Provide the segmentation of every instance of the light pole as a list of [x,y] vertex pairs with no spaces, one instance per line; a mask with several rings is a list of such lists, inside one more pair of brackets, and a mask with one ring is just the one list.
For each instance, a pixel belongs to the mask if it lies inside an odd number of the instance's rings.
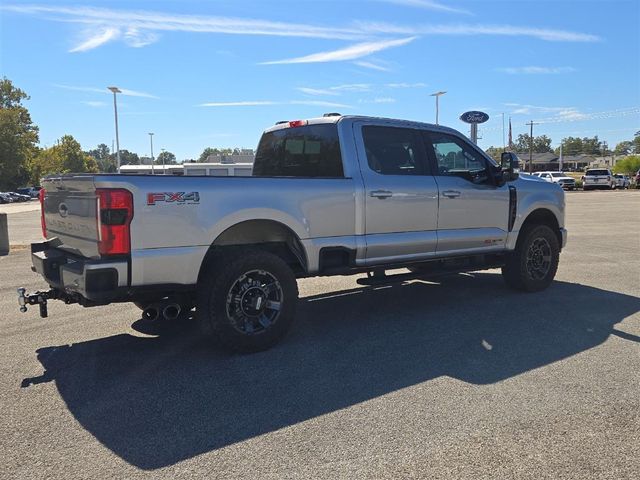
[[117,106],[116,95],[117,93],[121,93],[121,91],[118,87],[112,86],[107,88],[113,93],[114,103],[115,125],[116,138],[117,156],[117,172],[120,173],[120,169],[121,163],[119,143],[118,122]]
[[435,124],[438,125],[439,123],[439,97],[444,94],[448,92],[444,91],[439,91],[434,93],[433,93],[429,96],[434,96],[436,100],[436,119]]
[[151,168],[152,174],[153,176],[154,172],[154,165],[153,146],[153,137],[154,133],[150,132],[148,134],[150,137],[151,158],[152,164],[151,162],[152,170]]

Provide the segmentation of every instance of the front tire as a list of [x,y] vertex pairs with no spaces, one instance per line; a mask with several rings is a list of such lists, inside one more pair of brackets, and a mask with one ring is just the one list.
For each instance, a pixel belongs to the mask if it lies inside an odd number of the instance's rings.
[[502,269],[503,278],[509,287],[518,290],[528,292],[537,292],[545,289],[550,285],[554,278],[558,268],[560,247],[558,239],[554,231],[548,225],[530,225],[521,230],[515,251],[508,256],[506,264]]
[[280,341],[287,333],[293,321],[297,304],[298,292],[295,276],[291,269],[280,257],[268,252],[252,249],[239,249],[229,254],[219,255],[211,261],[198,284],[197,293],[197,318],[204,332],[211,335],[214,341],[227,350],[248,353],[266,350]]

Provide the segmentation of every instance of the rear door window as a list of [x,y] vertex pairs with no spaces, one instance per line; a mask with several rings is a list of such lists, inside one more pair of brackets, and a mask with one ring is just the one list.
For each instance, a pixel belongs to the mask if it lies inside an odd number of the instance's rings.
[[307,177],[340,178],[344,177],[340,148],[336,123],[311,125],[277,130],[263,134],[257,150],[253,170],[253,176],[284,177]]
[[383,175],[425,175],[425,163],[419,133],[412,129],[405,128],[378,126],[364,126],[362,130],[363,140],[368,164],[371,170]]

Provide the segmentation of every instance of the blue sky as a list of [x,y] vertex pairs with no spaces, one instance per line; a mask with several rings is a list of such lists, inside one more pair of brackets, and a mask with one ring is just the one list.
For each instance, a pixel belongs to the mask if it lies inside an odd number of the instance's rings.
[[5,0],[0,7],[1,72],[32,96],[27,105],[40,129],[41,145],[51,145],[64,134],[73,134],[87,150],[102,142],[111,145],[114,135],[112,96],[105,87],[115,85],[124,90],[119,98],[120,146],[143,155],[149,155],[149,132],[154,132],[155,155],[162,147],[175,153],[179,160],[197,157],[205,146],[254,148],[263,129],[280,120],[314,117],[329,112],[384,116],[434,122],[434,100],[429,94],[443,89],[448,93],[441,98],[440,123],[468,132],[458,116],[466,110],[482,109],[492,118],[480,128],[480,146],[502,145],[502,113],[512,120],[514,138],[529,129],[524,124],[530,120],[541,122],[533,133],[549,135],[557,145],[563,136],[599,136],[613,146],[640,129],[640,1],[582,1],[346,0],[96,1],[88,3],[48,1],[39,3]]

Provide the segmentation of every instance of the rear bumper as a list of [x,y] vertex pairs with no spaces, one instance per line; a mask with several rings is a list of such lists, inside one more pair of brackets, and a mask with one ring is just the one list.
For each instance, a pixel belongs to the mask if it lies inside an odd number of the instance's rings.
[[80,297],[96,304],[109,303],[118,299],[126,288],[128,284],[128,259],[95,260],[71,254],[56,247],[53,241],[44,242],[31,244],[33,270],[43,276],[49,285],[73,297]]

